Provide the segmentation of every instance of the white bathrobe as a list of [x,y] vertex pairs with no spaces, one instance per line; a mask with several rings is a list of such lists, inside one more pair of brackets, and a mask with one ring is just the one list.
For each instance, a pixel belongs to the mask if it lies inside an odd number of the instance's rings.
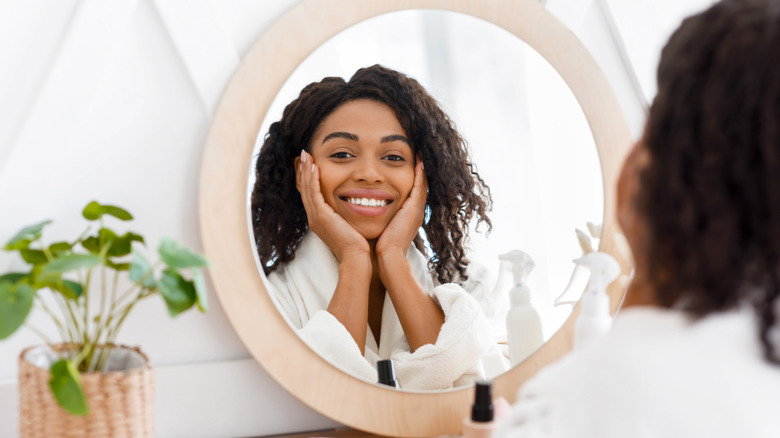
[[382,359],[392,359],[399,387],[409,389],[444,389],[471,383],[477,379],[484,378],[483,357],[494,362],[495,356],[502,356],[493,339],[491,326],[485,318],[478,302],[457,284],[434,285],[425,257],[412,245],[407,254],[415,279],[433,297],[444,313],[445,320],[435,344],[424,345],[412,352],[407,342],[399,320],[389,297],[384,300],[379,346],[368,327],[364,356],[345,327],[326,310],[338,282],[338,261],[321,239],[311,231],[304,236],[293,261],[268,276],[271,294],[282,313],[306,343],[320,355],[346,372],[372,382],[377,382],[376,362]]
[[752,437],[780,437],[780,366],[771,365],[763,359],[753,312],[749,309],[718,314],[693,322],[680,311],[644,307],[627,309],[620,312],[610,333],[542,370],[522,387],[510,414],[500,423],[495,438],[546,437],[589,437],[612,438],[639,437],[700,437],[715,438]]

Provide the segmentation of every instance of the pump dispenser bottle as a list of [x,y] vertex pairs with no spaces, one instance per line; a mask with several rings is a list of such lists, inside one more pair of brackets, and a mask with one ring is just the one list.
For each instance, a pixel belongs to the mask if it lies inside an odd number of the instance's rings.
[[396,388],[398,388],[398,384],[395,378],[394,371],[393,363],[391,359],[377,361],[378,383]]
[[511,366],[514,367],[539,348],[544,343],[540,316],[531,304],[531,291],[527,284],[527,277],[536,265],[527,253],[517,250],[501,255],[502,260],[510,262],[515,286],[510,289],[509,294],[511,307],[507,315],[507,339]]
[[475,385],[475,398],[470,417],[465,418],[463,424],[463,434],[465,438],[490,438],[492,434],[495,424],[493,420],[494,416],[494,408],[492,398],[492,383],[488,381],[477,381]]
[[581,299],[581,311],[575,324],[574,343],[576,349],[596,338],[604,335],[610,330],[612,323],[612,318],[610,314],[610,302],[609,297],[606,293],[606,287],[620,275],[620,267],[617,261],[610,255],[602,252],[591,252],[573,261],[578,265],[586,267],[590,271],[591,275]]

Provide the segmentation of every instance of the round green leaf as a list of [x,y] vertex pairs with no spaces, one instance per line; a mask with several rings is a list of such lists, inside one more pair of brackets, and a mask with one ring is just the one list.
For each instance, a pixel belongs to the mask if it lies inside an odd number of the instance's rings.
[[132,250],[133,256],[130,266],[129,276],[132,281],[147,288],[154,288],[156,284],[153,274],[151,271],[151,265],[138,251]]
[[91,253],[96,254],[100,254],[100,242],[98,236],[90,236],[81,242],[82,247],[86,249]]
[[25,249],[20,249],[19,251],[21,256],[27,263],[34,264],[39,264],[47,262],[48,260],[45,254],[42,250],[36,250],[27,248]]
[[125,271],[129,270],[130,266],[130,263],[117,263],[109,259],[106,260],[106,265],[111,268],[118,271]]
[[96,201],[92,201],[83,209],[82,215],[88,220],[92,221],[100,219],[105,214],[112,216],[124,221],[132,220],[133,218],[131,214],[120,207],[108,205],[102,205]]
[[158,285],[162,296],[166,303],[170,316],[174,317],[192,307],[196,300],[196,293],[193,284],[182,277],[179,273],[174,270],[169,268],[164,271]]
[[132,247],[132,242],[135,241],[144,242],[143,237],[138,234],[132,232],[128,232],[121,236],[117,238],[113,244],[108,252],[109,255],[114,256],[123,256],[131,253]]
[[5,250],[14,250],[27,248],[31,242],[39,238],[41,235],[43,227],[51,223],[51,220],[47,220],[40,223],[28,226],[19,231],[19,232],[6,243]]
[[205,267],[209,265],[208,261],[201,255],[193,252],[172,239],[162,238],[158,251],[163,261],[169,266],[175,268]]
[[0,283],[4,282],[13,283],[17,283],[29,275],[29,273],[13,272],[11,273],[7,273],[0,276]]
[[71,250],[73,245],[67,242],[58,242],[54,243],[49,246],[49,250],[53,255],[58,256],[63,254]]
[[127,211],[121,208],[116,206],[104,205],[103,208],[103,214],[107,214],[124,221],[128,221],[133,219],[133,216]]
[[100,246],[100,252],[103,254],[107,254],[111,249],[114,245],[118,239],[118,237],[115,232],[107,228],[101,228],[98,233],[99,242]]
[[9,282],[4,281],[0,283],[0,339],[4,339],[16,331],[24,322],[32,307],[35,291],[30,285],[23,283],[14,284]]
[[49,287],[61,293],[65,296],[70,299],[76,300],[82,295],[83,291],[83,286],[79,283],[69,280],[63,279],[57,282],[48,284]]
[[98,265],[101,260],[99,256],[91,254],[68,254],[56,258],[43,266],[41,273],[44,275],[53,274],[57,274],[68,271],[81,268],[89,268]]
[[80,381],[80,376],[73,361],[61,359],[51,366],[51,377],[49,384],[58,403],[64,410],[71,414],[82,416],[87,415],[88,409],[85,396]]
[[82,214],[86,219],[91,221],[99,219],[102,215],[101,206],[97,201],[91,201],[84,209]]

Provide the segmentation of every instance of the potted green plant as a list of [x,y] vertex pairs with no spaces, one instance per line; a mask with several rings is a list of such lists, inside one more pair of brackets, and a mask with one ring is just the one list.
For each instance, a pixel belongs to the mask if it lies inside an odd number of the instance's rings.
[[[116,339],[121,327],[136,304],[149,297],[161,295],[172,318],[196,305],[203,312],[207,307],[205,282],[201,269],[209,264],[205,258],[170,239],[162,239],[158,248],[159,261],[152,265],[138,248],[146,243],[141,235],[131,231],[120,234],[105,225],[108,220],[130,221],[134,217],[123,208],[91,201],[81,213],[90,224],[75,240],[43,243],[43,230],[51,221],[45,221],[23,228],[5,244],[5,251],[16,251],[28,265],[27,271],[0,274],[0,339],[7,338],[23,325],[37,332],[45,342],[45,346],[25,350],[20,357],[20,431],[22,436],[48,436],[58,428],[67,428],[78,436],[90,436],[87,432],[71,430],[79,423],[91,430],[117,430],[123,426],[145,431],[142,436],[153,435],[151,366],[140,350],[116,345]],[[41,331],[24,322],[34,307],[50,316],[59,334],[59,341],[53,342]],[[144,406],[104,406],[110,399],[123,399],[125,404],[131,395],[100,394],[101,389],[94,386],[112,386],[123,392],[137,386]],[[45,376],[46,391],[30,386]],[[110,420],[97,416],[118,416],[123,425],[110,424]],[[128,424],[128,415],[142,415],[134,422],[143,424]],[[110,385],[103,379],[114,379]],[[49,426],[42,429],[41,422]]]

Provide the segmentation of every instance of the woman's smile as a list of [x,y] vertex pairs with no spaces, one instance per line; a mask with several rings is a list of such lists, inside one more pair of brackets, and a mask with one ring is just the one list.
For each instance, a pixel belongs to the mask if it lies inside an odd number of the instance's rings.
[[381,190],[369,189],[357,189],[347,191],[339,194],[338,197],[341,201],[348,203],[348,207],[356,214],[370,217],[375,216],[379,216],[383,214],[389,209],[389,205],[394,202],[391,195]]
[[310,148],[312,157],[320,172],[320,191],[325,202],[368,240],[378,238],[409,196],[414,182],[415,155],[404,130],[392,109],[384,104],[365,98],[344,103],[325,118],[313,136]]

